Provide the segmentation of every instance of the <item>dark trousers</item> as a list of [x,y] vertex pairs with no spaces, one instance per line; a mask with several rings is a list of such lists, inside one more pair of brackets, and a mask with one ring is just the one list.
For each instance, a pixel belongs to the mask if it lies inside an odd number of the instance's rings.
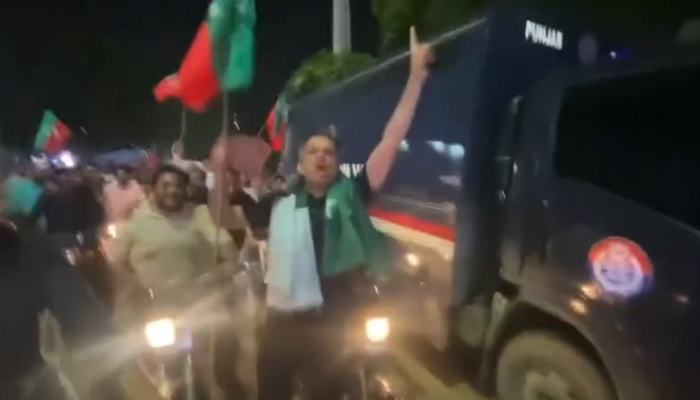
[[268,310],[267,320],[262,330],[258,359],[258,400],[292,400],[297,389],[301,390],[303,398],[310,400],[339,400],[343,394],[344,378],[343,369],[340,365],[345,333],[340,319],[330,317],[320,312],[284,313]]
[[239,380],[236,369],[237,365],[236,361],[239,356],[239,344],[235,333],[222,328],[215,333],[215,341],[214,372],[217,383],[226,395],[226,399],[231,400],[242,400],[247,399],[249,394],[244,386]]

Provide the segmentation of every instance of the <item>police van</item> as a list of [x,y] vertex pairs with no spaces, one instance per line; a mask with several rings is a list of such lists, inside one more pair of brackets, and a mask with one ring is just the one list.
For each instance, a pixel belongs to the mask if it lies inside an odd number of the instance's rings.
[[[375,224],[405,248],[405,270],[419,277],[423,295],[434,306],[414,309],[415,325],[429,328],[432,342],[443,348],[454,339],[480,351],[480,382],[504,399],[609,400],[700,399],[700,346],[696,335],[700,334],[700,126],[700,53],[687,47],[669,46],[664,53],[623,59],[592,32],[561,16],[513,9],[498,9],[434,41],[438,62],[425,87],[416,116],[385,187],[369,208]],[[340,137],[341,170],[349,176],[358,173],[379,139],[408,78],[407,53],[343,83],[301,100],[291,108],[284,166],[294,171],[299,143],[318,128],[334,125]]]

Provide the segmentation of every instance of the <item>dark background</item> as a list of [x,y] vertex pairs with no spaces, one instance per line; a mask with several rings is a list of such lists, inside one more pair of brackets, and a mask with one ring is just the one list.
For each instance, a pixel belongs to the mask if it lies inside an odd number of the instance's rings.
[[[177,70],[208,5],[208,0],[2,0],[0,4],[0,128],[2,145],[23,150],[30,150],[43,109],[52,109],[74,132],[74,145],[102,150],[132,145],[148,147],[155,143],[162,149],[176,138],[180,130],[180,104],[175,100],[159,106],[153,99],[152,88],[163,77]],[[288,77],[306,57],[331,45],[332,0],[258,0],[257,49],[256,77],[254,86],[246,92],[231,95],[230,114],[236,113],[243,131],[257,132]],[[675,21],[693,13],[700,5],[699,1],[622,0],[592,1],[593,13],[606,23],[622,42],[667,35]],[[189,117],[187,147],[190,156],[201,156],[221,128],[221,105],[215,103],[207,113]],[[351,0],[354,51],[377,53],[379,31],[371,12],[371,0]],[[88,136],[81,134],[80,127],[87,129]],[[557,0],[559,7],[567,3]]]
[[[153,142],[170,143],[180,132],[180,104],[174,100],[159,106],[152,97],[152,88],[163,77],[177,70],[198,26],[203,20],[208,4],[207,0],[3,0],[0,4],[0,124],[3,145],[29,150],[43,109],[51,109],[72,128],[77,143],[103,149],[135,144],[150,148]],[[257,132],[288,77],[306,57],[331,44],[332,0],[258,0],[257,49],[255,85],[247,91],[230,95],[230,110],[237,113],[242,130]],[[379,31],[371,15],[371,1],[353,1],[354,48],[359,51],[374,52]],[[221,104],[214,104],[209,112],[199,115],[191,115],[188,124],[191,148],[210,140],[195,140],[194,136],[212,138],[221,131]],[[88,131],[87,138],[80,131],[81,125]]]

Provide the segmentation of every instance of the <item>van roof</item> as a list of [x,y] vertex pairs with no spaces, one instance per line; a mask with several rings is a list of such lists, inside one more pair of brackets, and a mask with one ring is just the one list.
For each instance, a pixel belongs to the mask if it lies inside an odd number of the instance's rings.
[[[329,95],[341,90],[346,87],[359,82],[366,77],[396,65],[406,59],[410,57],[410,51],[404,50],[397,54],[389,57],[382,61],[377,65],[371,68],[361,72],[342,81],[307,95],[295,102],[295,106]],[[489,18],[482,16],[464,25],[440,35],[428,41],[434,46],[448,42],[463,34],[479,27],[486,23]]]

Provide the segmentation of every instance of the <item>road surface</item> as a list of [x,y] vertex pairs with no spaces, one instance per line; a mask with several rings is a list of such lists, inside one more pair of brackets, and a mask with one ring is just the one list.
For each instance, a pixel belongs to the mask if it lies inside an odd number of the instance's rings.
[[[443,360],[439,355],[420,345],[402,343],[393,350],[397,364],[397,370],[394,376],[388,378],[392,386],[396,387],[399,392],[410,391],[413,395],[410,400],[491,400],[482,396],[466,383],[464,376],[467,372],[458,372],[456,368]],[[132,371],[121,379],[132,400],[158,400],[159,398],[144,376],[137,371]]]
[[[463,370],[464,365],[475,365],[473,356],[466,355],[458,357],[465,363],[448,362],[445,358],[425,345],[409,340],[401,340],[390,348],[396,361],[396,370],[386,377],[391,386],[395,387],[398,393],[410,393],[410,400],[489,400],[476,392],[467,382],[474,371]],[[134,367],[124,373],[120,380],[130,400],[161,400],[155,389],[144,375],[138,368]],[[53,339],[54,348],[45,351],[49,358],[69,360],[66,353],[60,337],[60,329],[55,321],[48,316],[47,329],[59,337]],[[80,383],[80,376],[86,376],[90,374],[64,367],[67,376],[73,383],[80,398],[86,398],[79,393],[84,391]],[[62,365],[71,365],[68,361]]]

